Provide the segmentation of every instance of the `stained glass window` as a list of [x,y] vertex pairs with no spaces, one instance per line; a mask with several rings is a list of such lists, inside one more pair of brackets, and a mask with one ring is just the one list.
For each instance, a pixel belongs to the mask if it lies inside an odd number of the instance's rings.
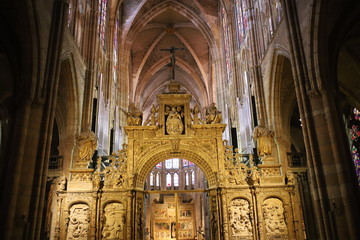
[[157,164],[156,167],[157,169],[161,169],[162,167],[162,162],[161,162]]
[[113,52],[113,79],[115,83],[117,79],[117,69],[118,51],[118,29],[119,21],[120,20],[116,19],[115,26],[114,35]]
[[179,159],[173,159],[172,164],[173,164],[172,168],[174,169],[178,169],[179,167]]
[[195,185],[195,173],[196,172],[192,171],[191,179],[192,183],[192,185]]
[[99,16],[98,20],[99,32],[100,44],[104,49],[105,43],[105,34],[106,26],[107,8],[107,4],[108,0],[99,0]]
[[159,187],[160,185],[160,173],[157,173],[156,176],[156,186]]
[[189,167],[194,167],[195,165],[193,162],[189,161]]
[[165,160],[165,168],[168,169],[178,169],[179,167],[179,159],[177,158],[173,158],[175,159],[171,159]]
[[232,73],[231,54],[231,49],[230,45],[231,41],[230,36],[230,28],[227,17],[226,12],[224,7],[221,8],[222,25],[223,31],[225,59],[227,76],[227,81],[229,82],[231,79]]
[[73,2],[70,2],[68,8],[68,12],[67,27],[68,25],[69,29],[72,24],[73,14],[73,8],[74,8],[73,4],[74,6]]
[[150,186],[153,186],[154,184],[154,174],[152,171],[150,174]]
[[166,186],[169,187],[171,186],[171,175],[172,174],[168,173],[166,175]]
[[173,177],[174,179],[174,187],[178,187],[179,185],[179,177],[178,173],[174,173]]
[[190,173],[186,172],[185,177],[185,185],[188,186],[189,186],[189,174]]
[[165,160],[165,168],[167,169],[171,169],[172,167],[172,159],[167,159],[169,160]]
[[183,167],[187,167],[188,165],[188,160],[183,160]]
[[245,5],[245,1],[237,0],[235,0],[234,5],[235,3],[235,13],[236,23],[237,29],[236,27],[237,37],[237,43],[239,48],[241,44],[244,40],[246,36],[248,25],[247,19],[247,15],[248,11],[246,11]]
[[360,185],[360,111],[355,108],[354,107],[350,118],[350,133],[351,149],[352,159],[354,163],[355,169],[358,179],[359,187]]

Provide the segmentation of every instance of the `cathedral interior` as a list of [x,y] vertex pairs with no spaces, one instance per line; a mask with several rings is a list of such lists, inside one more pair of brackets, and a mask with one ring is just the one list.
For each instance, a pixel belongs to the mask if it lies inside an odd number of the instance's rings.
[[360,240],[360,3],[352,0],[56,0],[4,0],[0,8],[0,149],[1,228],[0,239],[61,239],[183,240],[204,239],[208,240],[351,239]]

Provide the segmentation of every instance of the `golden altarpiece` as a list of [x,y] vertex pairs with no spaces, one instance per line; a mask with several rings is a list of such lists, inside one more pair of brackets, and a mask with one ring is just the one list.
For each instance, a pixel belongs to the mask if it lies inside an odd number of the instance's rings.
[[[72,166],[69,179],[60,178],[51,193],[54,197],[49,203],[52,207],[49,223],[51,230],[51,239],[150,239],[146,232],[144,214],[145,191],[144,186],[147,177],[156,164],[170,158],[181,158],[194,162],[204,173],[208,182],[208,208],[209,236],[205,239],[230,239],[234,240],[257,239],[305,239],[300,199],[296,190],[294,175],[290,172],[284,173],[281,164],[269,155],[261,163],[255,166],[251,156],[238,153],[221,138],[226,125],[221,123],[221,114],[212,103],[206,112],[206,118],[201,118],[198,107],[190,108],[191,95],[174,91],[158,95],[158,107],[153,107],[150,119],[141,127],[141,113],[133,106],[127,114],[128,125],[125,129],[129,142],[119,151],[108,157],[106,165],[102,164],[100,157],[95,170],[87,167],[91,154],[85,154],[89,149],[95,150],[85,144],[78,146],[78,152],[82,154]],[[203,239],[201,235],[190,234],[191,238],[184,237],[177,232],[170,239]],[[186,209],[176,214],[187,214]],[[88,142],[93,143],[93,135]],[[173,201],[169,198],[165,201]]]

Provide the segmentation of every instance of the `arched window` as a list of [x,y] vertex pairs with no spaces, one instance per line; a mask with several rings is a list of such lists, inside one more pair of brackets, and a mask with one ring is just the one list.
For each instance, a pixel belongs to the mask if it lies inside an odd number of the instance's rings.
[[172,186],[171,181],[171,175],[172,174],[168,173],[166,175],[166,185],[167,187],[171,187]]
[[73,28],[74,14],[75,11],[74,10],[74,1],[72,0],[70,2],[69,0],[68,10],[67,25],[71,30],[72,32]]
[[165,168],[167,169],[171,169],[172,167],[172,159],[169,159],[165,161]]
[[186,172],[185,177],[185,185],[188,186],[189,186],[189,174],[190,173]]
[[195,185],[195,173],[193,170],[192,172],[191,175],[192,173],[191,177],[192,185]]
[[236,30],[236,34],[237,32],[236,38],[238,46],[239,47],[244,40],[246,36],[247,30],[247,24],[248,26],[247,19],[247,11],[245,11],[245,1],[237,0],[234,1],[235,9],[235,14]]
[[178,173],[174,173],[174,177],[173,175],[174,181],[174,187],[178,187],[179,185],[179,174]]
[[160,187],[160,173],[157,173],[156,176],[156,187]]
[[177,159],[173,159],[172,164],[172,168],[174,169],[178,169],[179,167],[179,159],[175,158]]
[[157,164],[156,167],[157,169],[161,169],[162,167],[162,162],[161,162]]
[[154,186],[154,174],[152,171],[150,174],[150,186]]
[[226,12],[224,7],[222,7],[221,10],[222,28],[223,32],[224,50],[225,54],[225,58],[227,77],[227,82],[229,83],[231,81],[232,73],[231,52],[231,45],[230,30],[230,26],[228,21]]
[[119,20],[117,17],[115,24],[114,34],[113,51],[113,80],[116,84],[117,78],[117,70],[118,52],[118,30]]
[[359,187],[360,185],[360,112],[357,108],[353,108],[349,118],[349,125],[348,125],[350,129],[350,143],[351,149],[352,159],[354,163],[355,169],[358,179]]
[[99,16],[98,20],[99,32],[100,45],[103,49],[105,46],[105,37],[106,27],[107,9],[107,4],[108,0],[99,0],[99,8],[98,6],[99,12]]

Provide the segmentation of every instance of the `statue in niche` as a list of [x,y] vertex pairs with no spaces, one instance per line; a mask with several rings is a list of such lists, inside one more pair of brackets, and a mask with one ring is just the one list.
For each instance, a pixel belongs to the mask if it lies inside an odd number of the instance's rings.
[[260,182],[260,173],[258,168],[254,166],[252,166],[251,169],[251,179],[253,180],[253,184],[259,184]]
[[141,126],[142,122],[142,112],[135,106],[136,105],[132,103],[130,104],[129,105],[128,112],[122,110],[125,114],[126,115],[127,125],[130,126]]
[[74,204],[70,209],[70,213],[68,225],[67,238],[69,240],[77,239],[79,240],[83,240],[88,239],[89,235],[90,215],[89,206],[86,204]]
[[170,109],[170,106],[166,106],[165,111],[165,115],[167,116],[166,125],[166,130],[167,134],[172,135],[181,135],[184,129],[184,125],[182,119],[184,115],[184,113],[181,106],[172,106]]
[[218,111],[215,105],[215,103],[211,103],[207,110],[206,111],[206,124],[218,124],[222,122],[222,115],[221,111]]
[[102,235],[102,239],[106,239],[119,240],[123,239],[124,221],[124,216],[123,212],[124,210],[124,206],[120,203],[111,203],[106,205],[104,209],[104,218],[103,229],[101,235]]
[[86,131],[88,132],[83,132],[77,137],[77,141],[79,150],[79,160],[82,162],[89,162],[91,159],[96,149],[97,145],[97,138],[94,132],[90,131]]
[[247,236],[252,235],[252,225],[250,215],[250,205],[248,201],[244,199],[235,199],[231,201],[229,209],[230,224],[232,232],[232,236]]
[[270,198],[265,200],[262,206],[263,211],[263,215],[265,223],[265,226],[267,234],[287,234],[287,227],[285,222],[284,213],[283,202],[280,200],[276,198]]
[[150,116],[148,120],[146,121],[144,125],[148,125],[155,126],[157,123],[157,118],[156,116],[158,112],[158,107],[157,109],[153,103],[151,110],[150,111]]
[[255,128],[253,132],[253,139],[257,141],[257,152],[259,157],[264,158],[271,156],[272,156],[272,144],[274,136],[274,132],[270,130],[264,126],[260,124],[260,125],[256,127]]
[[93,175],[92,181],[93,185],[93,189],[96,190],[98,190],[100,188],[100,184],[101,178],[99,172],[95,171]]
[[193,124],[202,124],[200,109],[199,109],[198,105],[195,105],[194,108],[191,109],[192,117]]

